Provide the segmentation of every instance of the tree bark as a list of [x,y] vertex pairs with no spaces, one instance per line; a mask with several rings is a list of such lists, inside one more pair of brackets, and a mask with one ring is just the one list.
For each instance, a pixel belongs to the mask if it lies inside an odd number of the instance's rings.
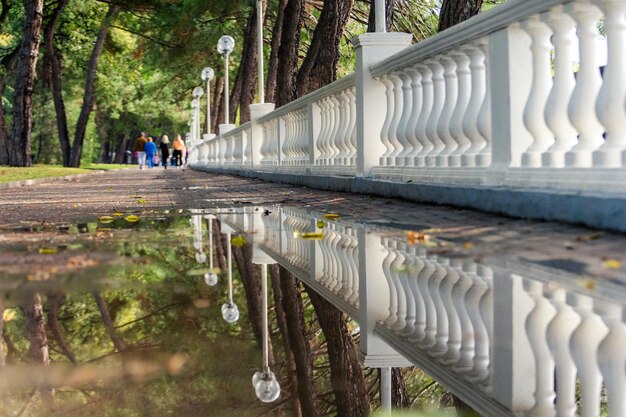
[[56,116],[57,127],[64,166],[69,166],[71,149],[67,119],[65,106],[63,98],[62,81],[62,70],[60,57],[58,52],[55,47],[54,38],[59,18],[63,10],[70,0],[59,0],[48,21],[44,27],[44,38],[45,46],[44,65],[46,69],[45,73],[49,76],[49,80],[52,88],[53,98]]
[[[385,22],[386,26],[386,31],[389,32],[391,31],[394,19],[395,4],[396,0],[385,0],[386,16]],[[370,10],[368,18],[368,23],[367,32],[375,32],[376,29],[375,24],[375,0],[370,0]]]
[[[395,409],[409,409],[411,405],[411,401],[407,390],[406,383],[404,376],[402,372],[402,368],[392,368],[391,378],[392,388],[391,396],[392,406]],[[380,376],[380,369],[379,374]]]
[[292,101],[296,96],[296,82],[300,34],[304,13],[305,0],[288,0],[283,17],[283,25],[280,44],[278,52],[280,59],[277,66],[277,79],[281,80],[281,85],[276,91],[276,105],[279,107]]
[[331,83],[336,80],[339,57],[339,44],[352,7],[353,0],[325,0],[324,5],[309,48],[297,76],[296,85],[297,97],[300,97],[323,86]]
[[90,114],[91,113],[95,97],[95,81],[97,73],[97,67],[111,23],[120,9],[120,6],[111,4],[100,28],[89,63],[80,115],[77,122],[70,160],[70,166],[75,167],[79,167],[81,162],[84,138]]
[[305,285],[306,290],[313,305],[321,328],[324,333],[327,343],[328,355],[331,372],[331,382],[335,395],[337,407],[337,416],[342,417],[359,417],[368,415],[370,402],[363,372],[357,356],[356,347],[348,329],[343,313],[314,291]]
[[[258,22],[256,6],[253,10],[250,16],[245,36],[244,48],[242,52],[242,57],[240,65],[241,77],[241,92],[239,102],[240,115],[239,124],[247,123],[250,119],[250,110],[249,106],[252,104],[255,94],[256,86],[257,64],[258,57],[257,46],[258,37],[257,35],[258,27],[257,20]],[[264,8],[267,2],[263,2]]]
[[224,105],[223,100],[224,78],[216,78],[214,90],[213,102],[212,107],[213,111],[211,115],[211,123],[212,129],[210,130],[214,133],[218,133],[218,126],[224,119]]
[[11,134],[8,142],[9,146],[9,164],[15,166],[31,166],[32,106],[35,73],[40,43],[43,7],[43,0],[24,0],[25,20],[16,68],[13,109],[13,122]]
[[441,11],[439,17],[439,24],[438,31],[440,32],[461,22],[466,20],[480,12],[483,0],[443,0]]
[[272,289],[274,301],[274,307],[278,325],[283,341],[285,353],[285,359],[287,372],[290,385],[290,391],[294,413],[294,417],[303,417],[302,409],[299,397],[298,382],[295,359],[294,354],[290,346],[286,314],[283,308],[283,300],[280,277],[280,268],[278,264],[274,264],[269,266],[270,272]]
[[[22,295],[20,306],[23,312],[26,324],[26,334],[29,341],[29,347],[28,356],[33,362],[44,366],[48,366],[50,361],[43,309],[40,295],[33,292],[27,292]],[[49,387],[41,386],[39,388],[44,399],[48,402],[52,402],[52,391]]]
[[66,342],[61,331],[58,321],[58,310],[61,304],[64,302],[65,296],[58,294],[51,294],[47,296],[49,309],[48,314],[48,324],[53,335],[61,351],[72,363],[76,364],[77,362],[76,358]]
[[3,302],[0,298],[0,368],[4,367],[5,365],[5,360],[3,344],[2,342],[4,334],[4,309]]
[[94,290],[93,295],[98,307],[102,320],[104,326],[116,350],[120,352],[126,350],[126,344],[118,334],[115,328],[106,303],[102,296],[99,292],[95,291]]
[[280,45],[283,26],[283,22],[285,10],[287,4],[287,0],[279,0],[276,18],[273,26],[271,44],[271,48],[268,66],[268,70],[266,84],[266,102],[273,103],[276,97],[277,75],[277,69],[280,58],[278,53]]
[[298,393],[303,414],[308,417],[316,417],[318,414],[316,403],[316,395],[313,377],[313,358],[310,351],[310,346],[306,336],[306,328],[299,281],[281,265],[279,268],[280,276],[280,286],[282,294],[282,305],[286,316],[288,337],[290,348],[294,355],[298,384]]

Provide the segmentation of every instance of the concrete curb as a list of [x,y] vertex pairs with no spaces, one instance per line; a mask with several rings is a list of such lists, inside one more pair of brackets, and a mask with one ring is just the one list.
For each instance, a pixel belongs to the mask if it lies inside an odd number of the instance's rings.
[[96,175],[100,175],[109,172],[116,172],[126,170],[130,168],[119,168],[121,169],[103,170],[95,170],[92,172],[87,173],[70,175],[55,177],[49,177],[33,179],[4,183],[0,183],[0,190],[10,189],[17,188],[44,183],[54,183],[70,181],[74,181],[83,178]]
[[466,187],[419,183],[405,183],[393,181],[348,177],[333,177],[264,172],[254,172],[242,169],[228,169],[199,166],[190,167],[201,171],[260,179],[265,181],[304,186],[321,190],[346,192],[392,198],[401,198],[413,202],[461,207],[520,218],[556,221],[583,225],[595,228],[626,232],[626,196],[608,196],[567,192],[548,191],[537,189],[517,189],[501,187]]

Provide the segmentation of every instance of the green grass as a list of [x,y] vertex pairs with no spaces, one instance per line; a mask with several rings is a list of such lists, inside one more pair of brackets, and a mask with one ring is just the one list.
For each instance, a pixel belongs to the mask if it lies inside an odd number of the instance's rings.
[[107,170],[123,168],[128,168],[130,165],[106,164],[93,164],[78,168],[69,168],[53,165],[38,165],[30,167],[14,167],[0,166],[0,183],[5,183],[9,182],[22,181],[32,179],[57,177],[62,176],[81,174],[92,172],[95,170]]

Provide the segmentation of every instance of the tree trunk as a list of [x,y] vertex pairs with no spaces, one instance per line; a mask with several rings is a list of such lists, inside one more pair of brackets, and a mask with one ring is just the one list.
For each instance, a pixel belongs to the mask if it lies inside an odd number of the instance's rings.
[[276,91],[276,105],[279,107],[292,101],[296,96],[296,81],[300,35],[304,13],[305,0],[288,0],[283,17],[283,24],[280,44],[278,52],[280,59],[277,66],[277,79],[281,81],[280,87]]
[[[26,334],[29,341],[29,347],[28,356],[33,362],[44,366],[48,366],[50,361],[43,309],[41,302],[41,296],[33,292],[27,292],[22,295],[20,306],[24,315],[26,326]],[[52,399],[52,391],[49,387],[41,386],[39,388],[44,399],[49,403]]]
[[223,272],[227,271],[227,262],[225,254],[225,249],[224,242],[222,236],[220,232],[220,220],[214,220],[213,229],[213,234],[215,253],[217,264],[219,269]]
[[70,153],[71,149],[65,105],[63,100],[62,79],[62,69],[59,54],[55,47],[54,40],[54,36],[60,15],[65,6],[68,4],[69,0],[60,0],[57,4],[44,28],[44,36],[45,46],[44,65],[52,88],[54,105],[55,109],[57,126],[63,161],[63,165],[67,167],[70,163]]
[[4,367],[5,364],[5,360],[3,344],[2,342],[4,334],[4,309],[3,302],[0,298],[0,368]]
[[102,296],[99,292],[95,291],[94,290],[93,295],[98,307],[101,317],[104,326],[110,338],[113,343],[116,350],[120,352],[125,350],[126,346],[124,342],[117,332],[115,328],[106,303]]
[[[409,395],[407,391],[406,382],[404,376],[402,372],[402,368],[392,368],[391,379],[392,388],[391,395],[392,407],[395,409],[409,409],[411,405],[411,401]],[[380,376],[380,369],[379,374]]]
[[223,100],[224,78],[216,78],[214,90],[213,102],[212,107],[213,111],[211,115],[211,123],[212,129],[210,130],[214,133],[218,133],[218,127],[220,123],[224,120],[224,105]]
[[4,96],[5,84],[5,80],[1,70],[0,73],[0,165],[6,165],[9,161],[9,156],[8,151],[9,147],[8,138],[8,134],[6,125],[5,120],[5,114],[4,107],[2,101],[2,97]]
[[95,81],[97,73],[97,66],[112,21],[120,9],[117,5],[111,4],[100,28],[89,63],[81,111],[77,122],[70,160],[70,166],[75,167],[79,167],[81,162],[84,138],[90,114],[94,103],[95,95]]
[[125,163],[126,161],[126,155],[125,153],[127,145],[127,137],[125,133],[120,133],[118,136],[118,145],[116,148],[116,153],[115,158],[113,162],[119,164]]
[[[395,1],[397,0],[385,0],[386,16],[385,22],[386,26],[386,31],[389,32],[391,31],[394,19]],[[367,32],[375,32],[376,29],[375,24],[375,0],[370,0],[370,10],[368,18],[368,23]]]
[[358,360],[356,347],[348,329],[343,313],[314,291],[305,285],[306,290],[315,310],[321,328],[324,333],[327,343],[328,355],[331,371],[331,382],[335,396],[337,407],[337,416],[342,417],[359,417],[369,415],[369,397],[362,368]]
[[294,413],[294,417],[303,417],[302,409],[299,397],[298,382],[295,359],[294,354],[290,346],[286,314],[283,308],[283,300],[280,277],[280,268],[278,264],[274,264],[269,266],[271,278],[271,282],[274,301],[274,307],[278,325],[284,344],[286,368],[291,389],[290,391]]
[[276,19],[273,26],[271,44],[271,48],[268,66],[268,69],[265,92],[266,90],[266,102],[273,103],[276,97],[277,75],[277,68],[280,57],[278,53],[280,45],[283,26],[283,22],[285,10],[287,4],[287,0],[278,0]]
[[244,286],[248,310],[248,314],[254,336],[259,346],[262,346],[262,334],[263,330],[262,317],[263,313],[262,308],[262,302],[261,279],[259,267],[251,262],[252,254],[252,245],[247,243],[240,247],[232,247],[232,254],[238,269]]
[[339,60],[339,44],[352,7],[353,0],[325,0],[324,5],[309,48],[297,75],[296,88],[298,98],[325,85],[332,83],[337,77],[337,68]]
[[16,68],[13,109],[13,122],[11,136],[8,141],[9,147],[9,164],[15,166],[31,166],[32,103],[35,73],[40,43],[43,7],[43,0],[24,0],[25,20]]
[[49,309],[48,314],[48,324],[53,335],[61,351],[72,363],[76,364],[77,362],[76,358],[66,342],[61,331],[58,321],[58,310],[61,304],[64,302],[65,296],[58,294],[51,294],[47,296]]
[[310,351],[310,346],[306,334],[306,328],[299,282],[284,267],[280,266],[280,284],[282,295],[282,305],[285,312],[287,324],[287,330],[290,348],[294,355],[296,366],[296,370],[298,381],[298,391],[303,414],[308,417],[314,417],[318,415],[316,404],[316,396],[313,378],[313,358]]
[[440,32],[446,29],[466,20],[480,12],[483,0],[443,0],[441,11],[439,17],[439,24],[438,31]]
[[[241,77],[241,92],[239,101],[240,115],[239,123],[242,124],[250,120],[250,110],[249,106],[253,103],[256,87],[257,63],[258,58],[257,47],[257,42],[258,38],[257,33],[258,29],[257,19],[258,21],[256,7],[254,7],[250,16],[245,36],[245,41],[240,65]],[[262,3],[265,7],[266,2]]]

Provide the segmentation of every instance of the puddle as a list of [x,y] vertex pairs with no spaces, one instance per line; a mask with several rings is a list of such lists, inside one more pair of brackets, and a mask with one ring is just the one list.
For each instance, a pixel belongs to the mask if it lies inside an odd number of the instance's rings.
[[[393,377],[413,403],[413,410],[439,411],[440,415],[454,415],[451,392],[480,402],[484,416],[513,407],[512,395],[495,386],[517,377],[529,389],[518,392],[529,408],[540,402],[550,410],[556,406],[534,392],[541,385],[548,396],[576,383],[576,370],[591,364],[599,369],[605,382],[601,391],[587,392],[577,400],[606,409],[620,392],[625,377],[623,370],[605,366],[623,359],[623,350],[609,348],[625,338],[626,280],[622,253],[584,254],[573,260],[562,255],[571,249],[559,244],[534,246],[532,241],[498,241],[462,236],[455,230],[426,225],[412,226],[384,218],[365,225],[338,213],[312,212],[295,208],[254,206],[244,200],[222,209],[164,211],[147,213],[115,213],[80,223],[32,227],[0,236],[0,334],[0,407],[9,415],[37,416],[128,415],[236,416],[295,415],[294,407],[314,406],[320,414],[333,415],[355,397],[352,407],[376,408],[380,405],[378,368],[404,368]],[[575,392],[559,391],[562,402]],[[266,311],[270,334],[263,332]],[[578,374],[578,381],[587,382],[588,375]],[[305,387],[301,398],[294,386]],[[305,284],[297,287],[293,276]]]

